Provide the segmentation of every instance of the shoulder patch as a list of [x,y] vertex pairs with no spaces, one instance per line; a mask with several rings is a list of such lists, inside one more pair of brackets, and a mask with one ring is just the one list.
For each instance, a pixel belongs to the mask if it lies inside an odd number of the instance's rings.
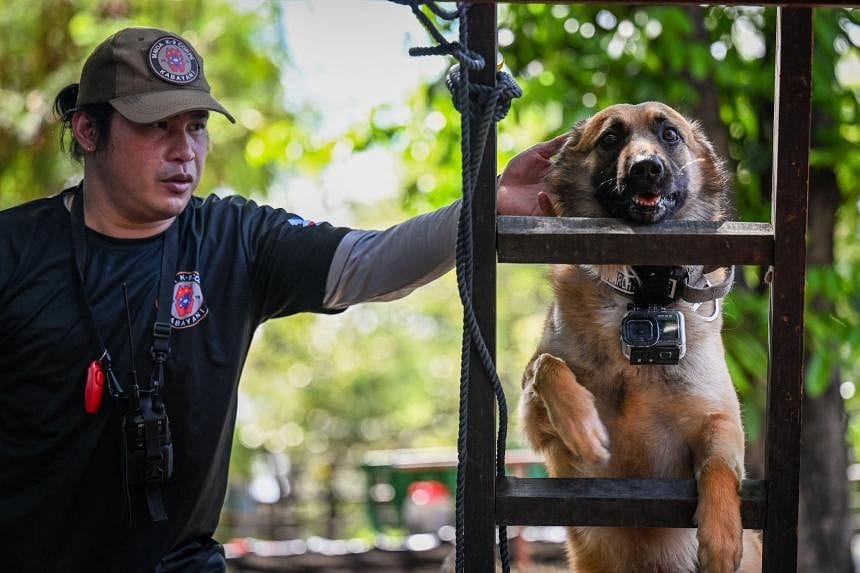
[[202,320],[208,313],[208,308],[203,297],[200,274],[197,270],[190,272],[177,272],[174,281],[173,301],[171,307],[171,324],[173,328],[180,329],[192,327]]
[[298,216],[291,216],[288,220],[289,224],[293,226],[298,226],[302,227],[315,226],[316,224],[314,221],[306,220]]

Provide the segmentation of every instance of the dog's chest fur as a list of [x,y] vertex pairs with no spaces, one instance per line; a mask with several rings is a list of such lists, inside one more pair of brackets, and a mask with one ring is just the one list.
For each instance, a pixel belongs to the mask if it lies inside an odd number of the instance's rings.
[[[708,382],[721,362],[721,354],[703,349],[721,348],[719,319],[708,323],[683,303],[676,307],[685,314],[689,340],[694,342],[678,366],[632,366],[621,353],[620,325],[630,299],[599,282],[596,272],[614,276],[618,268],[589,268],[565,265],[554,267],[551,274],[556,297],[547,317],[544,335],[539,351],[553,354],[566,362],[578,381],[594,395],[596,407],[609,433],[612,452],[610,463],[602,468],[586,466],[572,457],[557,469],[560,475],[575,476],[656,477],[691,478],[693,465],[686,435],[679,431],[678,419],[686,411],[702,411],[697,406],[720,398]],[[713,337],[707,344],[697,342]]]

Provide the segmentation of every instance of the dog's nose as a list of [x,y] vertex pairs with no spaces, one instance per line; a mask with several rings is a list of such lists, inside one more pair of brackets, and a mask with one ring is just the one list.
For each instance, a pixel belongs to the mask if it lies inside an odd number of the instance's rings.
[[636,180],[648,183],[653,183],[658,181],[663,177],[664,169],[662,162],[656,157],[647,157],[639,160],[633,163],[630,168],[630,176]]

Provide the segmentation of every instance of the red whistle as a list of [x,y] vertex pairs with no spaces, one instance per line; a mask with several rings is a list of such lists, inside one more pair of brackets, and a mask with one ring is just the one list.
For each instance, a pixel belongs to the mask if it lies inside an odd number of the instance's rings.
[[101,362],[97,360],[93,360],[89,365],[86,378],[84,402],[85,409],[88,414],[94,414],[99,411],[104,393],[105,373]]

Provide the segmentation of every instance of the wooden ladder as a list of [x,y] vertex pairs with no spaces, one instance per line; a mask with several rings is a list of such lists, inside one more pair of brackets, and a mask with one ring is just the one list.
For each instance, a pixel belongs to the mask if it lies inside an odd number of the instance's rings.
[[[516,263],[567,263],[663,265],[704,264],[771,265],[773,272],[770,293],[769,349],[765,479],[743,481],[741,515],[745,528],[763,530],[765,573],[796,572],[799,465],[803,371],[803,322],[809,166],[812,30],[812,6],[833,3],[807,1],[778,8],[773,148],[773,191],[770,223],[670,221],[651,228],[632,228],[613,220],[581,220],[523,217],[499,217],[495,215],[496,142],[494,129],[489,134],[473,202],[474,256],[475,263],[473,287],[476,293],[496,293],[496,261]],[[652,479],[571,479],[494,477],[495,405],[491,386],[473,346],[471,354],[464,534],[465,562],[468,573],[494,571],[495,525],[567,525],[641,527],[692,527],[697,498],[694,480]],[[496,61],[496,1],[478,0],[469,13],[470,47],[490,62]],[[495,355],[496,317],[495,296],[475,296],[477,319],[491,352]],[[475,82],[491,85],[495,80],[494,68],[472,74]],[[776,2],[737,2],[733,5],[780,4]],[[680,4],[692,2],[664,0],[658,4]],[[480,131],[473,121],[472,138]],[[603,0],[602,4],[630,4]]]

